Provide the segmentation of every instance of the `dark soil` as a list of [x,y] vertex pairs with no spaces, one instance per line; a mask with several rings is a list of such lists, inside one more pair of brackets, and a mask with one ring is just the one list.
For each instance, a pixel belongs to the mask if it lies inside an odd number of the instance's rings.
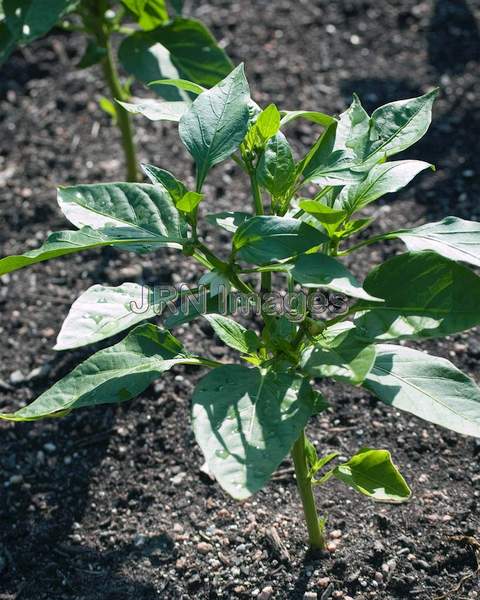
[[[202,458],[189,426],[189,398],[200,373],[177,368],[136,400],[120,407],[81,411],[64,419],[31,424],[2,424],[0,463],[0,599],[8,600],[148,600],[169,598],[388,599],[480,598],[474,549],[451,536],[480,537],[480,443],[388,409],[360,389],[324,386],[335,409],[313,420],[308,432],[324,451],[336,450],[347,456],[365,445],[390,449],[415,492],[411,502],[403,506],[376,505],[333,482],[319,492],[319,506],[329,514],[329,527],[337,550],[319,558],[306,554],[304,525],[290,462],[286,461],[272,483],[248,502],[235,503],[201,472]],[[437,174],[424,174],[408,191],[376,204],[369,212],[379,215],[373,233],[451,216],[480,219],[480,157],[479,1],[357,0],[259,0],[225,1],[188,3],[192,13],[208,22],[236,62],[244,59],[257,102],[274,101],[286,109],[307,108],[339,113],[347,104],[352,91],[357,91],[370,109],[387,101],[419,94],[438,84],[442,89],[430,134],[408,155],[436,163]],[[116,132],[95,105],[103,90],[97,70],[73,71],[83,46],[80,37],[54,34],[13,55],[0,74],[0,166],[1,256],[37,246],[48,231],[67,227],[55,203],[56,184],[117,180],[124,178]],[[55,354],[50,348],[74,297],[94,283],[195,281],[193,265],[171,251],[140,260],[108,249],[39,265],[1,279],[0,410],[11,410],[31,400],[88,354],[84,351]],[[154,125],[139,118],[136,122],[141,158],[191,177],[191,165],[171,125]],[[233,166],[217,167],[207,186],[208,208],[219,210],[246,207],[246,182]],[[446,357],[479,380],[480,338],[478,331],[425,345],[432,352]],[[230,358],[203,322],[175,332],[188,344],[221,360]],[[361,276],[395,250],[393,246],[366,250],[351,267]],[[309,125],[298,121],[288,132],[298,152],[314,140]],[[209,240],[220,250],[228,239],[217,232]]]

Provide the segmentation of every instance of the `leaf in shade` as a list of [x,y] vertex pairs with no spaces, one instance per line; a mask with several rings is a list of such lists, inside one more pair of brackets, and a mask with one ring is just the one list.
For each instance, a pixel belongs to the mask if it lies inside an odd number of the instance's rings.
[[223,488],[236,499],[245,499],[263,487],[287,454],[314,410],[315,394],[306,380],[299,375],[282,373],[237,365],[226,365],[213,370],[199,382],[195,390],[192,402],[193,429],[197,440],[203,452],[209,469]]

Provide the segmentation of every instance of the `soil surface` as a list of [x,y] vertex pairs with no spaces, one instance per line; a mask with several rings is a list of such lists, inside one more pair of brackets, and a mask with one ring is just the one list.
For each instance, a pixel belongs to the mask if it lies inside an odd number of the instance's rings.
[[[474,548],[457,536],[480,538],[480,444],[385,407],[362,390],[324,384],[323,389],[334,408],[312,420],[308,434],[324,450],[349,455],[363,446],[388,447],[414,490],[412,502],[401,506],[375,504],[334,482],[318,492],[319,507],[328,515],[332,552],[317,557],[306,553],[304,524],[290,461],[286,460],[270,485],[248,502],[236,503],[201,471],[202,459],[189,424],[189,399],[201,372],[178,367],[136,400],[119,407],[80,411],[62,420],[1,425],[0,486],[0,600],[144,600],[193,598],[324,599],[450,599],[480,598]],[[388,101],[420,94],[437,84],[442,88],[431,131],[407,156],[435,162],[438,172],[422,175],[407,191],[379,202],[368,210],[379,217],[371,233],[423,223],[449,215],[480,219],[480,129],[478,60],[480,56],[480,1],[356,0],[261,0],[217,1],[186,3],[188,12],[206,21],[236,62],[245,60],[255,99],[264,105],[273,100],[285,109],[307,108],[339,113],[356,90],[369,109]],[[57,184],[123,180],[123,167],[116,131],[95,104],[104,92],[97,70],[74,71],[84,44],[79,35],[54,34],[13,55],[0,74],[0,256],[38,246],[48,231],[68,227],[55,203]],[[0,410],[13,410],[34,398],[94,349],[56,354],[50,348],[73,299],[94,283],[117,284],[127,280],[154,283],[195,282],[193,263],[169,251],[142,259],[107,249],[38,265],[0,280]],[[173,125],[153,124],[138,117],[136,123],[141,159],[191,178],[192,168]],[[246,181],[233,165],[222,165],[208,178],[208,210],[243,209],[247,204]],[[447,357],[479,381],[480,335],[475,331],[423,346],[433,353]],[[200,320],[175,333],[190,347],[226,361],[232,357]],[[397,250],[394,245],[368,248],[351,266],[359,277]],[[289,128],[289,137],[299,153],[315,138],[308,124],[298,121]],[[205,231],[207,238],[220,252],[228,240],[223,234]]]

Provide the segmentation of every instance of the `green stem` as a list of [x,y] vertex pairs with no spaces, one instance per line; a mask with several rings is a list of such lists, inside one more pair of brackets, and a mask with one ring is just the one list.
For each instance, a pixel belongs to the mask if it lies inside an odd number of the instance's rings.
[[[136,151],[134,141],[131,121],[129,113],[121,106],[115,102],[115,107],[117,122],[121,135],[127,170],[127,180],[134,182],[138,180]],[[128,100],[128,99],[121,85],[111,46],[110,39],[107,37],[104,42],[107,53],[102,62],[103,72],[113,100]]]
[[308,476],[308,470],[305,449],[305,434],[303,430],[292,449],[291,454],[294,464],[298,489],[302,502],[308,533],[310,548],[322,550],[326,548],[326,543],[323,531],[319,521],[312,488],[311,481]]
[[[264,208],[260,188],[257,181],[254,169],[250,164],[249,173],[254,204],[255,210],[256,215],[264,215]],[[270,272],[261,272],[261,293],[267,293],[271,291],[272,277]]]

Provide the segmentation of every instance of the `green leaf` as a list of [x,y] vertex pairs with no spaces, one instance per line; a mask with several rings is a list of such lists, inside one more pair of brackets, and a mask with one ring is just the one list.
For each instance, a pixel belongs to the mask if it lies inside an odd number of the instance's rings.
[[364,109],[357,95],[354,93],[352,103],[349,108],[340,115],[338,124],[336,128],[333,147],[336,150],[342,150],[351,151],[361,144],[361,142],[368,134],[370,123],[370,118],[368,114]]
[[181,118],[189,109],[189,103],[184,101],[159,101],[152,99],[144,98],[146,99],[138,99],[136,103],[125,102],[118,100],[115,101],[131,114],[140,114],[153,121],[167,120],[175,122],[179,122]]
[[171,198],[175,204],[183,198],[188,191],[185,185],[177,179],[169,172],[163,169],[147,164],[141,164],[142,168],[145,173],[153,184],[160,184],[169,193]]
[[261,265],[277,260],[293,257],[321,244],[329,238],[313,227],[296,219],[273,216],[256,216],[251,218],[238,228],[233,238],[233,245],[235,250],[244,261]]
[[119,227],[94,230],[88,226],[76,231],[62,231],[51,234],[43,245],[39,248],[21,255],[8,256],[0,260],[0,276],[31,265],[61,256],[107,246],[113,246],[136,252],[147,252],[164,246],[175,247],[181,247],[179,239],[177,244],[172,240],[159,236],[140,231],[136,229]]
[[54,349],[59,351],[76,348],[101,341],[129,328],[143,321],[153,317],[157,314],[153,300],[153,290],[145,286],[134,283],[125,283],[117,287],[94,285],[79,296],[72,306],[63,324]]
[[222,228],[229,232],[234,233],[247,220],[253,216],[249,213],[234,211],[225,211],[206,215],[205,219],[211,224]]
[[296,177],[295,163],[290,146],[285,136],[279,132],[269,140],[259,161],[256,172],[259,183],[270,192],[273,198],[281,198],[287,193],[294,182]]
[[[433,90],[417,98],[398,101],[386,104],[373,112],[367,128],[365,118],[363,113],[357,124],[358,138],[356,134],[354,139],[346,143],[353,150],[358,161],[365,165],[371,165],[386,157],[391,156],[408,148],[420,139],[427,131],[431,121],[433,103],[439,90]],[[356,114],[361,111],[357,106]]]
[[364,288],[370,294],[384,299],[385,303],[372,306],[368,303],[357,304],[358,309],[369,309],[354,320],[367,338],[381,340],[427,338],[443,336],[462,331],[480,324],[480,277],[464,266],[444,258],[433,252],[401,254],[386,261],[371,272],[364,281]]
[[267,142],[271,138],[279,131],[280,125],[280,114],[277,108],[274,104],[270,104],[269,106],[259,113],[255,121],[249,129],[244,141],[244,145],[248,151],[254,151],[263,148]]
[[178,17],[165,25],[148,32],[136,32],[126,37],[122,42],[119,49],[119,59],[125,69],[139,80],[146,84],[159,79],[185,79],[208,88],[214,86],[232,70],[233,66],[225,52],[221,49],[208,29],[199,21]]
[[179,121],[179,133],[182,141],[196,162],[197,168],[197,189],[200,189],[210,168],[229,157],[239,146],[245,136],[248,127],[249,117],[248,103],[249,99],[249,89],[242,64],[220,83],[211,89],[199,95],[190,108]]
[[380,450],[364,448],[355,455],[348,461],[337,466],[333,471],[334,476],[361,493],[372,498],[376,501],[398,503],[407,501],[411,495],[411,490],[392,461],[390,453],[386,450]]
[[193,429],[209,468],[221,486],[235,499],[245,499],[263,487],[288,453],[313,411],[313,391],[306,380],[297,375],[245,367],[237,365],[227,365],[213,370],[199,382],[193,396]]
[[298,110],[296,111],[282,111],[282,117],[280,125],[281,127],[285,126],[289,122],[298,118],[302,118],[307,120],[321,125],[327,127],[331,124],[335,122],[335,119],[332,117],[323,113],[314,111],[306,111]]
[[304,182],[312,181],[314,183],[324,185],[341,185],[353,183],[360,181],[367,176],[365,172],[353,170],[355,166],[355,161],[349,152],[335,148],[337,132],[337,122],[333,122],[325,131],[312,148],[298,165],[297,173],[302,173],[304,177]]
[[361,383],[369,373],[374,363],[376,354],[375,346],[360,338],[352,324],[352,328],[341,331],[336,330],[332,331],[328,330],[322,336],[318,336],[314,345],[307,348],[302,354],[301,365],[304,371],[312,377],[329,377],[356,385]]
[[158,86],[172,86],[176,88],[181,90],[190,92],[198,95],[206,91],[206,88],[195,83],[187,80],[181,79],[161,79],[154,81],[148,83],[149,87]]
[[433,166],[426,162],[414,160],[404,160],[400,161],[389,162],[376,165],[370,170],[367,176],[362,182],[355,185],[348,186],[343,189],[336,201],[335,206],[344,210],[350,215],[386,194],[395,192],[406,186],[412,179],[422,171]]
[[379,302],[379,298],[372,295],[367,292],[344,265],[334,258],[318,252],[311,254],[307,254],[299,257],[291,271],[293,278],[299,283],[306,287],[310,287],[315,288],[322,287],[342,293],[355,298],[366,299]]
[[132,236],[153,238],[158,237],[158,242],[165,241],[165,246],[169,240],[178,242],[186,238],[186,222],[176,209],[168,193],[159,186],[147,184],[123,183],[110,183],[104,184],[81,185],[63,188],[59,188],[58,195],[59,206],[67,219],[77,227],[89,226],[96,230],[104,227],[115,228],[129,227]]
[[125,4],[137,18],[137,22],[143,30],[148,31],[166,23],[169,19],[168,11],[164,0],[122,0],[123,4]]
[[8,58],[15,47],[16,41],[14,37],[11,32],[3,21],[0,21],[0,65]]
[[113,123],[116,123],[117,119],[117,111],[115,106],[113,102],[107,98],[102,96],[99,100],[99,106],[105,113],[111,117]]
[[256,352],[260,346],[260,340],[255,332],[247,329],[232,319],[218,314],[208,314],[204,317],[210,324],[219,338],[227,345],[245,354],[251,354]]
[[172,314],[165,318],[164,323],[165,327],[169,329],[188,323],[198,318],[210,313],[227,314],[231,312],[228,301],[228,297],[221,293],[214,294],[205,292],[206,293],[191,294],[186,296],[187,301],[178,304],[177,308],[177,312]]
[[84,53],[81,59],[77,64],[77,68],[84,69],[99,63],[106,55],[106,49],[99,46],[96,43],[93,39],[89,39]]
[[178,364],[201,364],[199,360],[185,352],[180,342],[168,332],[150,324],[145,324],[137,327],[123,340],[117,344],[95,354],[86,360],[29,405],[12,414],[1,414],[0,418],[15,421],[30,421],[52,416],[83,407],[120,403],[131,399],[138,395],[151,383],[166,371]]
[[192,213],[197,207],[204,198],[204,194],[199,193],[191,191],[189,191],[178,201],[176,205],[177,209],[183,212],[188,213]]
[[390,345],[378,345],[375,365],[362,385],[376,395],[381,401],[398,409],[406,411],[425,420],[465,435],[480,437],[480,389],[473,380],[464,374],[446,359],[431,356],[423,352],[406,347]]
[[5,24],[16,42],[20,44],[25,44],[39,37],[44,35],[54,27],[63,15],[72,9],[75,3],[70,0],[3,0],[3,8],[5,16]]
[[203,285],[209,288],[210,294],[211,297],[230,292],[231,288],[230,280],[226,274],[218,270],[214,269],[214,270],[208,272],[203,275],[202,276],[199,281],[199,285]]
[[170,0],[172,5],[172,6],[177,14],[177,15],[181,15],[181,14],[183,10],[183,0]]
[[402,240],[410,251],[417,251],[430,250],[452,260],[465,262],[480,267],[480,223],[450,216],[438,222],[429,223],[416,228],[397,231],[394,235]]
[[345,219],[347,215],[346,211],[333,209],[320,202],[313,200],[307,200],[309,199],[300,201],[299,206],[300,208],[309,214],[313,215],[318,222],[324,227],[330,237],[332,237]]

